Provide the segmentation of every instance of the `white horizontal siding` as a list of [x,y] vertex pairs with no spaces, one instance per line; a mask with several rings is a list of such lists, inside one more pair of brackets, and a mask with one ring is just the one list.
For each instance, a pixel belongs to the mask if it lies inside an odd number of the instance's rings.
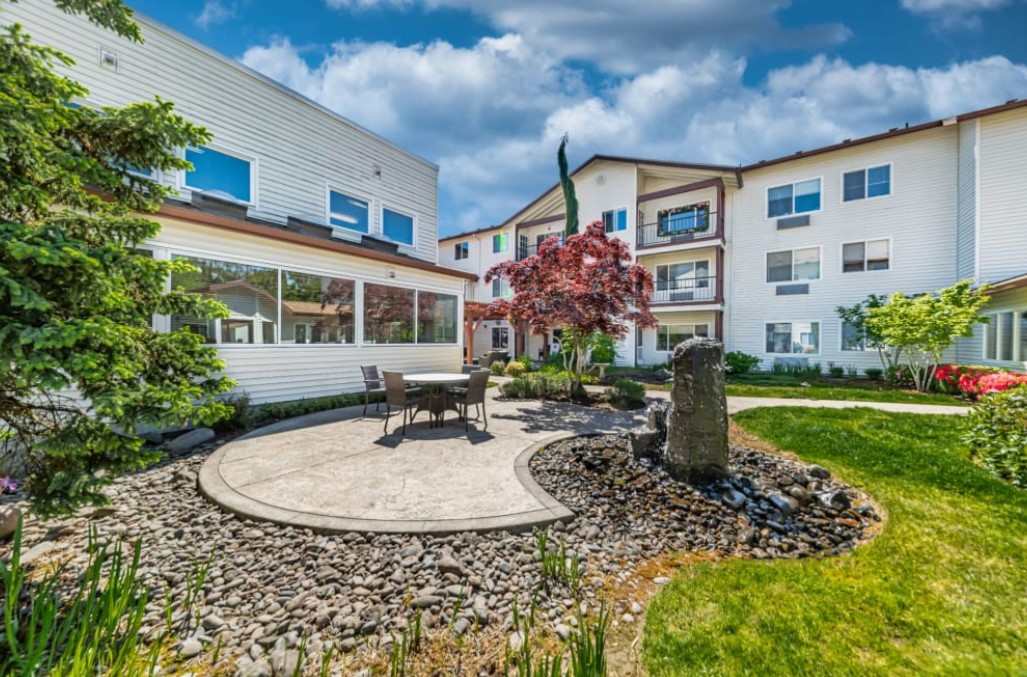
[[957,254],[957,274],[961,279],[974,278],[976,274],[976,222],[977,206],[976,202],[977,184],[976,166],[977,162],[977,136],[979,120],[960,124],[959,134],[958,177]]
[[980,265],[979,276],[982,281],[993,282],[1027,273],[1027,185],[1024,178],[1027,174],[1027,111],[1021,109],[981,118],[980,159],[980,244]]
[[[401,251],[434,262],[437,257],[437,167],[274,86],[242,67],[236,67],[141,17],[140,23],[146,43],[137,45],[88,23],[85,19],[58,11],[48,0],[29,0],[5,5],[0,22],[21,22],[36,41],[55,46],[77,61],[67,72],[90,90],[89,105],[122,105],[159,96],[176,104],[176,109],[191,121],[203,125],[214,134],[214,144],[257,158],[258,170],[255,216],[282,221],[289,215],[312,215],[323,218],[326,210],[326,183],[373,201],[370,217],[372,229],[380,231],[380,209],[382,205],[417,214],[416,248],[401,247]],[[120,60],[117,73],[98,65],[100,46],[116,51]],[[374,167],[382,169],[380,178],[375,176]]]

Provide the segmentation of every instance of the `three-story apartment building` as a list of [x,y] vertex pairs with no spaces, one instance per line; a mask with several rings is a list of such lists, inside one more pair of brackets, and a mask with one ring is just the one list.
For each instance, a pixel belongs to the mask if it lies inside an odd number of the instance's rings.
[[[841,323],[836,308],[856,304],[869,294],[920,293],[935,290],[966,278],[993,285],[990,322],[951,351],[950,359],[1023,368],[1027,362],[1027,191],[1023,181],[1027,164],[1027,102],[1013,100],[1004,105],[735,168],[596,155],[574,171],[582,222],[603,219],[609,234],[626,239],[636,260],[652,273],[655,284],[653,309],[661,324],[657,330],[634,331],[618,348],[618,364],[656,364],[665,362],[675,344],[690,336],[720,337],[729,349],[759,355],[765,367],[781,359],[837,364],[858,369],[879,366],[877,357],[853,328]],[[540,238],[559,235],[564,225],[563,200],[557,185],[492,230],[505,232],[519,244],[506,257],[529,256]],[[464,236],[442,239],[439,254],[445,262],[448,248]],[[534,358],[539,339],[528,339],[527,350]]]
[[230,309],[230,318],[213,321],[178,316],[154,318],[159,329],[189,327],[218,347],[231,375],[255,402],[296,399],[364,388],[359,365],[374,364],[397,370],[453,370],[461,361],[461,331],[465,284],[477,279],[473,273],[446,268],[437,264],[437,166],[234,61],[146,17],[137,16],[145,42],[138,45],[57,8],[48,0],[4,3],[0,23],[21,23],[36,42],[53,46],[74,59],[74,65],[60,69],[89,89],[88,98],[68,104],[100,109],[158,97],[175,103],[177,112],[214,133],[207,147],[179,149],[194,169],[167,173],[140,168],[141,172],[178,190],[176,198],[165,203],[155,217],[163,228],[158,236],[143,246],[155,258],[185,257],[199,270],[168,283],[222,300]]

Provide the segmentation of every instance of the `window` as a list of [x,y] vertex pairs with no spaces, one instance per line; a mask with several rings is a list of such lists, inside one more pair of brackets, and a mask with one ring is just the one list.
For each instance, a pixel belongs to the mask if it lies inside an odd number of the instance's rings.
[[766,352],[774,354],[819,354],[820,322],[781,322],[781,323],[766,323]]
[[708,324],[680,324],[678,325],[662,325],[657,331],[657,345],[656,349],[659,351],[672,351],[680,343],[690,338],[697,337],[708,337]]
[[497,277],[492,279],[492,298],[508,298],[512,296],[512,291],[508,283],[505,279]]
[[364,342],[374,344],[413,344],[415,339],[414,312],[415,294],[414,290],[369,283],[364,284]]
[[494,327],[492,330],[492,349],[507,349],[509,345],[509,330],[505,327]]
[[386,238],[394,242],[412,246],[414,242],[414,217],[391,210],[383,207],[382,216],[382,235]]
[[865,331],[844,322],[841,325],[841,351],[855,351],[862,352],[867,350],[865,335]]
[[863,242],[847,243],[843,245],[843,273],[882,270],[888,270],[890,262],[890,242],[886,239],[880,239]]
[[205,147],[200,148],[188,148],[185,153],[185,159],[193,164],[193,169],[185,172],[185,184],[186,188],[208,191],[222,191],[240,202],[252,203],[252,166],[251,161]]
[[1020,311],[1019,315],[1020,335],[1019,355],[1017,357],[1018,361],[1027,362],[1027,309]]
[[771,188],[768,191],[768,218],[772,218],[817,211],[821,206],[821,182],[819,178]]
[[609,233],[617,231],[623,231],[627,229],[627,209],[620,209],[616,210],[604,211],[601,217],[605,227],[605,232]]
[[504,232],[493,235],[492,241],[493,243],[493,253],[502,253],[507,251],[508,245],[508,234]]
[[656,270],[656,299],[669,301],[682,300],[701,300],[710,298],[709,261],[695,261],[664,265],[657,265]]
[[328,220],[330,225],[363,233],[369,233],[369,203],[364,200],[357,199],[336,191],[329,190],[329,211]]
[[773,283],[812,280],[820,279],[820,247],[810,247],[790,251],[772,252],[767,254],[767,282]]
[[283,270],[282,275],[281,308],[282,344],[353,344],[355,340],[355,282],[351,280]]
[[709,229],[709,202],[695,204],[658,211],[658,235],[663,236],[703,231]]
[[997,330],[998,324],[997,319],[997,315],[993,314],[987,316],[987,322],[985,326],[984,359],[989,360],[995,360],[997,353]]
[[454,260],[463,260],[469,258],[469,242],[465,241],[454,244]]
[[999,327],[998,336],[998,349],[997,360],[1010,361],[1014,360],[1014,356],[1013,351],[1014,347],[1013,334],[1016,314],[1013,312],[1003,312],[998,314],[998,323]]
[[843,177],[843,201],[845,202],[890,195],[890,165],[883,165],[845,173]]
[[229,344],[271,344],[276,342],[278,309],[278,269],[209,259],[175,256],[185,259],[195,267],[195,271],[173,273],[170,286],[218,300],[228,306],[229,318],[215,320],[208,320],[173,314],[171,320],[172,331],[185,327],[204,336],[204,343]]
[[457,296],[446,294],[418,291],[417,296],[418,318],[417,340],[419,344],[457,343]]

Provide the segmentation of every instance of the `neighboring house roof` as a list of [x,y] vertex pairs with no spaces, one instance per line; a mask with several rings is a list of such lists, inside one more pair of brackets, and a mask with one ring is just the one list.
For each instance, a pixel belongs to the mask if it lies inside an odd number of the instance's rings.
[[992,293],[1009,291],[1018,289],[1027,288],[1027,273],[1019,275],[996,282],[988,285],[988,292]]
[[504,226],[496,225],[488,226],[444,237],[438,239],[439,243],[451,240],[461,239],[495,230],[502,230]]

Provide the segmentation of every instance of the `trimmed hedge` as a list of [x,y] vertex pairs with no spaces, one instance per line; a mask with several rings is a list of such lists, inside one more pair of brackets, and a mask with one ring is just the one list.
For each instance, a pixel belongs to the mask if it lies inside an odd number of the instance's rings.
[[971,456],[1001,478],[1021,488],[1027,489],[1027,383],[996,393],[983,395],[967,416],[966,429],[963,440],[970,448]]

